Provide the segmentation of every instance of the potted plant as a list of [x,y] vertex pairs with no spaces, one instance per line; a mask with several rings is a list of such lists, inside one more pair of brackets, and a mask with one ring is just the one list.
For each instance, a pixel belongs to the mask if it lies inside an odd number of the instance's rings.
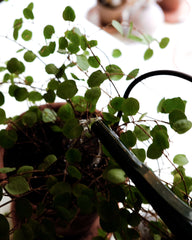
[[[113,233],[115,239],[139,239],[142,233],[145,239],[147,238],[142,231],[146,225],[150,236],[159,239],[171,239],[175,237],[154,211],[145,209],[147,201],[108,152],[101,144],[91,129],[92,122],[98,118],[103,119],[119,135],[121,140],[141,161],[145,161],[147,155],[151,159],[159,158],[169,146],[169,138],[166,126],[171,126],[176,132],[183,133],[190,129],[191,125],[184,112],[186,102],[180,98],[168,99],[163,99],[158,108],[160,112],[173,115],[165,124],[157,120],[149,121],[155,126],[148,126],[144,115],[139,114],[139,101],[134,98],[125,98],[120,96],[116,87],[115,81],[124,79],[132,81],[137,75],[139,70],[135,69],[125,73],[116,64],[103,65],[101,59],[95,53],[97,41],[90,39],[76,27],[72,25],[76,16],[74,10],[68,5],[63,12],[63,20],[70,23],[63,36],[54,38],[55,28],[51,25],[46,25],[42,31],[46,42],[36,52],[29,47],[19,44],[18,57],[13,57],[7,60],[1,68],[2,78],[2,83],[9,88],[7,94],[0,92],[0,118],[1,124],[5,126],[0,132],[1,158],[1,191],[0,198],[4,201],[3,196],[9,196],[9,201],[1,203],[1,207],[11,203],[10,211],[0,215],[0,239],[5,240],[13,236],[13,240],[29,238],[33,240],[42,239],[105,239],[109,237],[108,233]],[[183,166],[187,159],[177,155],[174,161],[180,166],[175,168],[172,188],[182,200],[186,200],[191,188],[190,177],[186,176]],[[7,95],[20,102],[26,101],[31,103],[30,108],[16,117],[8,117],[3,106]],[[32,65],[36,60],[43,64],[48,81],[41,81],[40,87],[35,85],[35,79],[26,70],[27,65]],[[24,30],[23,17],[15,20],[13,31],[13,40],[16,44],[19,37],[27,42],[32,40],[33,31]],[[97,103],[101,99],[103,86],[108,81],[117,93],[114,97],[109,96],[109,102],[105,111],[97,111]],[[32,2],[23,11],[25,21],[34,19]],[[144,55],[145,59],[151,58],[153,52],[149,45]],[[130,29],[129,35],[133,38],[149,44],[149,39],[133,36]],[[149,143],[148,147],[144,149],[136,146],[137,141]],[[167,45],[169,39],[165,38],[159,42],[161,49]],[[112,23],[118,31],[122,32],[121,25],[116,21]],[[45,63],[45,59],[50,59],[54,55],[57,62]],[[114,58],[120,56],[120,51],[116,48],[113,53]],[[88,226],[83,230],[82,223],[87,225],[87,217],[90,221],[92,227]],[[78,91],[85,82],[85,91],[79,95]],[[58,65],[58,56],[62,56],[62,64]],[[122,113],[122,123],[119,124],[120,116],[117,112]],[[81,226],[79,232],[75,232],[77,226]],[[134,129],[128,129],[131,124],[135,125]],[[97,227],[91,232],[87,231],[95,226]],[[145,218],[146,213],[151,216]]]

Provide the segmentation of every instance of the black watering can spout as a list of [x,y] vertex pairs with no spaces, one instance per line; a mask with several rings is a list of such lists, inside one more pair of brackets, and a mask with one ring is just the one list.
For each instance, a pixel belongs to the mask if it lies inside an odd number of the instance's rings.
[[153,172],[137,159],[135,155],[123,145],[116,134],[102,121],[98,120],[92,124],[92,130],[100,140],[109,152],[125,172],[129,178],[133,181],[136,186],[152,206],[161,218],[169,228],[178,240],[184,239],[188,240],[192,239],[192,209],[188,206],[182,201],[171,191],[167,187],[161,183],[160,179],[153,174]]
[[[170,189],[163,185],[159,178],[148,168],[144,164],[140,162],[134,154],[123,145],[119,138],[112,129],[111,129],[101,120],[96,120],[92,126],[92,130],[100,140],[109,152],[121,167],[126,173],[129,178],[133,181],[136,186],[152,206],[172,232],[178,240],[184,239],[187,240],[192,240],[192,209],[174,194]],[[192,82],[192,76],[179,72],[171,70],[157,70],[142,75],[137,78],[129,85],[124,94],[124,98],[128,98],[131,91],[138,83],[147,78],[159,75],[166,75],[178,77],[188,81]],[[118,114],[119,120],[123,114],[120,111]],[[113,125],[113,129],[117,128],[118,122],[117,125]]]

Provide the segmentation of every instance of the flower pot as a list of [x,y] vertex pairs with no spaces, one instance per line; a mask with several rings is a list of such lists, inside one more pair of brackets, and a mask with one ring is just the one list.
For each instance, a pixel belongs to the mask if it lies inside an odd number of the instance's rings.
[[[41,187],[44,183],[45,179],[43,175],[36,173],[37,180],[34,181],[30,181],[32,189],[38,189],[34,191],[23,197],[29,201],[33,212],[30,218],[34,220],[38,219],[36,214],[38,210],[39,202],[44,202],[47,207],[44,209],[44,213],[40,215],[41,221],[48,220],[52,226],[55,226],[56,235],[60,236],[64,236],[64,239],[69,240],[73,239],[74,240],[90,240],[98,234],[99,224],[99,218],[96,211],[86,214],[82,214],[77,211],[74,218],[67,226],[65,222],[58,217],[55,210],[52,205],[53,198],[52,200],[49,195],[47,190],[42,190]],[[38,155],[40,155],[41,159],[44,153],[34,154],[42,147],[35,148],[31,148],[31,145],[28,146],[29,143],[24,139],[22,135],[24,131],[22,128],[22,133],[20,137],[18,134],[18,139],[22,139],[24,145],[22,146],[21,142],[18,142],[13,150],[6,150],[1,147],[0,150],[0,167],[8,166],[11,167],[15,166],[17,169],[21,166],[26,165],[30,165],[35,166],[36,163],[32,161],[35,159],[38,161]],[[56,142],[53,148],[54,151],[58,150],[62,152],[64,149],[59,148],[64,148],[68,149],[69,145],[69,141],[65,147],[65,138],[62,138],[60,134],[56,132],[51,140],[53,144],[56,140]],[[13,201],[11,205],[12,219],[12,224],[18,229],[21,225],[21,220],[16,216],[15,209],[16,204],[15,202],[15,198],[19,197],[14,195],[13,197]],[[40,110],[47,108],[53,109],[56,113],[64,103],[56,103],[52,104],[46,104],[39,107]],[[65,166],[62,170],[63,163],[58,163],[51,167],[48,174],[57,174],[57,168],[65,172]],[[43,128],[42,132],[46,132],[46,139],[47,137],[51,138],[46,128]],[[27,136],[35,140],[37,137],[33,131],[31,136]],[[92,143],[91,149],[95,149],[94,139]],[[92,114],[100,115],[100,111]],[[0,174],[1,179],[6,175]],[[9,124],[8,129],[13,128]],[[39,140],[43,143],[43,138]],[[61,140],[61,143],[58,142],[58,139]],[[22,157],[23,153],[26,156]],[[50,199],[50,207],[49,204],[49,197]],[[42,128],[44,125],[39,126]],[[37,132],[40,130],[38,127]],[[41,134],[37,136],[41,137]],[[17,159],[13,159],[14,156]],[[23,116],[25,113],[20,115]],[[46,151],[48,150],[43,147]],[[27,134],[31,133],[29,131]],[[31,160],[30,155],[32,155]],[[16,161],[19,159],[21,161]],[[8,158],[11,156],[11,159]]]
[[120,4],[116,6],[111,6],[102,4],[100,0],[98,0],[97,3],[98,11],[100,22],[103,26],[108,25],[112,23],[112,20],[116,20],[121,22],[122,20],[122,16],[123,12],[125,9],[127,2],[126,4],[126,0],[122,0]]
[[160,5],[164,12],[165,16],[165,21],[168,22],[173,23],[183,21],[187,16],[189,12],[189,6],[186,0],[159,0],[158,3]]

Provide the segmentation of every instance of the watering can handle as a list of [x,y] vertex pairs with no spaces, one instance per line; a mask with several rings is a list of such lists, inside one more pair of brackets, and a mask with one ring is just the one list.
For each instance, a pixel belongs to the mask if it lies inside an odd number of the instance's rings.
[[100,140],[112,156],[117,162],[127,175],[133,182],[147,200],[152,206],[171,231],[175,235],[176,239],[192,239],[192,209],[175,195],[170,189],[166,187],[154,173],[141,162],[137,158],[132,152],[125,147],[119,139],[115,132],[108,127],[102,120],[96,120],[92,125],[91,129]]

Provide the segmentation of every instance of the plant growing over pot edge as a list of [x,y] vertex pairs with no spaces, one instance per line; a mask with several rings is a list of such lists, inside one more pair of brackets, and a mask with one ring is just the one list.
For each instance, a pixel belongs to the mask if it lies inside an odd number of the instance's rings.
[[[166,127],[161,122],[154,120],[154,127],[148,127],[146,116],[139,114],[139,101],[134,98],[125,99],[119,95],[116,86],[118,81],[130,81],[138,75],[138,68],[125,74],[120,67],[114,64],[104,65],[96,53],[97,41],[91,40],[76,27],[71,26],[75,19],[75,13],[71,7],[66,7],[63,13],[63,18],[66,22],[70,22],[69,27],[61,37],[54,39],[55,28],[51,25],[46,25],[43,32],[45,43],[37,53],[22,45],[17,57],[10,58],[1,69],[3,76],[2,84],[9,85],[8,90],[9,95],[19,101],[30,101],[35,104],[44,101],[49,105],[42,107],[32,106],[23,115],[12,118],[8,118],[2,106],[0,110],[1,118],[1,124],[8,125],[8,129],[0,131],[0,144],[5,150],[4,163],[5,167],[1,168],[1,198],[5,195],[11,196],[13,214],[0,215],[1,227],[0,238],[9,239],[9,234],[13,232],[13,239],[20,239],[24,238],[37,239],[62,239],[65,229],[76,219],[77,215],[84,215],[96,213],[100,216],[100,224],[103,229],[95,239],[105,239],[108,232],[113,232],[116,239],[132,239],[139,238],[140,232],[138,225],[143,221],[148,224],[151,234],[157,237],[167,239],[173,236],[156,214],[154,222],[144,218],[142,214],[147,211],[142,205],[148,203],[110,155],[101,145],[90,130],[91,121],[97,117],[101,117],[112,127],[119,122],[117,112],[122,111],[123,115],[120,127],[115,130],[121,132],[120,139],[141,161],[145,161],[146,155],[150,158],[155,159],[161,157],[165,149],[169,148],[169,138]],[[179,98],[161,100],[158,110],[163,113],[172,114],[172,121],[166,123],[172,127],[176,132],[183,133],[192,126],[184,114],[186,102]],[[45,71],[49,79],[44,88],[35,87],[35,82],[32,76],[25,76],[25,67],[36,61],[49,58],[53,55],[63,57],[62,62],[59,66],[55,63],[44,63]],[[184,165],[186,158],[182,156],[177,156],[174,161],[180,166],[175,169],[173,190],[184,200],[189,193],[190,188],[189,177],[185,176]],[[116,92],[115,98],[110,96],[107,111],[101,113],[96,110],[97,103],[100,99],[103,87],[108,80]],[[22,17],[14,21],[13,37],[16,43],[21,36],[26,43],[32,39],[33,32],[26,30],[22,31],[25,25]],[[34,19],[32,2],[23,11],[25,21]],[[15,214],[17,218],[16,226],[10,229],[7,220]],[[66,102],[61,107],[54,109],[51,104],[59,98]],[[78,95],[79,82],[86,83],[86,89],[83,95]],[[149,145],[146,149],[135,146],[138,141],[149,141]],[[33,145],[34,153],[41,153],[29,160],[29,155],[25,155]],[[15,160],[6,160],[12,153],[21,155]],[[53,226],[53,220],[62,227],[62,231],[57,231]],[[163,39],[160,43],[160,47],[165,47],[168,39]],[[122,26],[116,22],[112,22],[120,32]],[[4,95],[1,91],[0,98],[1,106],[4,102]],[[121,54],[117,49],[113,53],[116,57]],[[24,142],[25,144],[24,150],[18,150]],[[136,125],[133,130],[128,128],[132,124]],[[178,115],[183,125],[178,125]],[[42,146],[44,154],[40,152]],[[118,207],[120,202],[123,207]],[[20,59],[22,54],[24,61]]]

